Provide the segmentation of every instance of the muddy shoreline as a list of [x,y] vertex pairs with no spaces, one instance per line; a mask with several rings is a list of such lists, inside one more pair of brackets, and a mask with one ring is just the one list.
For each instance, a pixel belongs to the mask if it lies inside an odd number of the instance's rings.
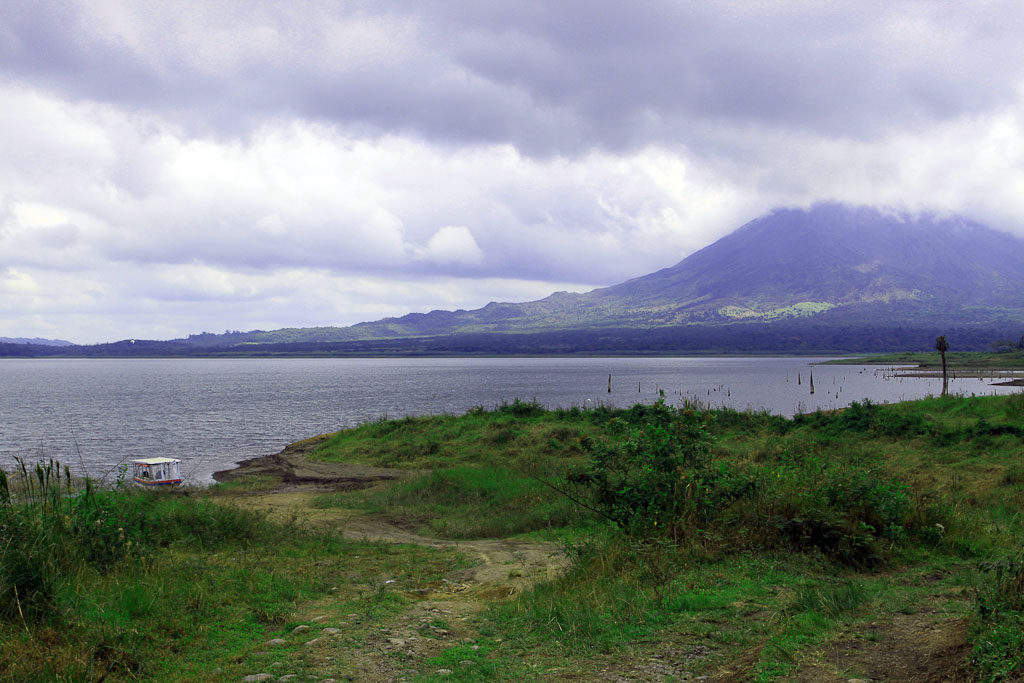
[[272,490],[279,492],[289,492],[319,490],[358,490],[382,482],[406,478],[415,475],[416,471],[398,470],[356,464],[314,461],[308,457],[330,434],[324,434],[287,445],[281,452],[272,455],[255,457],[239,461],[234,468],[215,472],[212,477],[216,482],[223,483],[238,481],[256,477],[266,477],[279,483]]

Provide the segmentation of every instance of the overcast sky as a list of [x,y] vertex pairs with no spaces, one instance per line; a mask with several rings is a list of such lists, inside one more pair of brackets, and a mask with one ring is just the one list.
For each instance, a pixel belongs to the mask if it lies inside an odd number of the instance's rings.
[[961,213],[999,229],[1024,235],[1024,2],[670,2],[571,0],[352,2],[181,2],[0,0],[0,336],[60,337],[84,344],[135,337],[166,339],[203,331],[347,324],[415,311],[479,307],[490,301],[532,301],[558,290],[584,291],[664,268],[772,208],[829,200]]

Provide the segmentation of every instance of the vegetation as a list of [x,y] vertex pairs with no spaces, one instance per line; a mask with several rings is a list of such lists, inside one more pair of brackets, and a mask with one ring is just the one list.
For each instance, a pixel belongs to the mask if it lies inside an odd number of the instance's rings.
[[[1020,334],[1019,318],[999,323],[952,320],[930,315],[918,320],[908,320],[900,310],[887,316],[876,310],[857,320],[830,318],[831,310],[809,318],[797,317],[767,322],[734,322],[729,320],[681,325],[629,326],[613,322],[599,327],[497,332],[463,331],[455,334],[439,329],[412,336],[328,338],[321,327],[303,331],[287,330],[279,332],[199,335],[192,339],[163,341],[134,340],[88,346],[52,346],[0,343],[0,357],[292,357],[526,355],[754,354],[779,353],[792,354],[883,353],[902,348],[928,352],[936,335],[944,332],[962,351],[980,351],[991,347],[992,341]],[[341,331],[357,331],[356,326]]]
[[[845,410],[781,417],[764,413],[655,405],[549,411],[523,400],[466,414],[376,421],[322,439],[308,457],[324,462],[396,467],[408,476],[361,489],[309,495],[304,524],[237,505],[266,494],[257,485],[159,497],[123,490],[69,492],[67,472],[54,464],[23,465],[0,483],[0,678],[12,680],[235,680],[270,663],[264,643],[318,610],[344,616],[352,632],[331,659],[301,659],[308,673],[355,676],[362,640],[423,614],[422,596],[459,583],[470,565],[462,556],[554,540],[568,546],[568,565],[559,579],[517,587],[519,564],[504,569],[511,589],[473,594],[487,605],[455,617],[415,618],[424,650],[395,650],[386,656],[412,680],[537,680],[596,677],[607,670],[642,679],[703,674],[760,681],[802,678],[884,678],[904,665],[936,680],[957,676],[985,681],[1017,680],[1024,675],[1024,516],[1024,462],[1024,394],[1001,397],[941,397],[887,406],[858,401]],[[456,547],[400,545],[344,540],[334,527],[313,527],[313,520],[369,520],[411,534],[459,540]]]
[[[996,351],[951,351],[946,354],[948,366],[954,370],[1024,369],[1024,349],[1004,349]],[[833,364],[902,365],[915,365],[922,369],[941,369],[941,356],[937,357],[934,352],[922,352],[902,352],[877,356],[861,357],[828,361]]]
[[237,680],[258,664],[260,645],[275,634],[285,633],[297,606],[331,595],[333,610],[381,617],[397,609],[404,599],[383,590],[379,575],[406,577],[415,569],[416,581],[435,581],[458,560],[450,553],[351,541],[303,527],[295,521],[271,522],[266,515],[227,504],[196,492],[180,493],[86,488],[76,493],[69,490],[67,472],[52,462],[31,467],[22,462],[14,473],[0,473],[0,649],[0,681],[183,680]]

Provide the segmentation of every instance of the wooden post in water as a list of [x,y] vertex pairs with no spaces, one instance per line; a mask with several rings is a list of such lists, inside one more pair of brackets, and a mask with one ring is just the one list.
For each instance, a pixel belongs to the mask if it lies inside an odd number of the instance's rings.
[[815,392],[813,380],[813,371],[812,373],[811,371],[809,380],[810,390],[810,394],[814,394]]
[[609,374],[607,392],[610,393],[612,392],[612,376],[613,375]]

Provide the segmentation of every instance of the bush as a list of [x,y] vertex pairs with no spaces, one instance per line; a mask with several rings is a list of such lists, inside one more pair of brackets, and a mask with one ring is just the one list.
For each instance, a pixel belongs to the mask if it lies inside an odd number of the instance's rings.
[[680,412],[666,406],[663,395],[651,406],[636,405],[620,417],[609,419],[608,428],[619,440],[604,442],[584,437],[581,442],[590,460],[587,466],[570,474],[569,481],[587,488],[596,511],[632,535],[666,532],[676,536],[685,530],[689,519],[703,510],[702,501],[709,461],[711,438],[707,428],[707,415],[689,411]]
[[[781,548],[818,552],[843,564],[870,567],[883,563],[889,550],[910,540],[934,546],[942,542],[950,515],[940,507],[911,495],[906,484],[863,465],[785,451],[776,456],[777,461],[760,466],[712,463],[709,422],[722,413],[671,409],[661,400],[650,406],[637,406],[609,420],[608,428],[616,437],[610,441],[583,440],[590,462],[568,477],[567,493],[611,521],[630,536],[669,538],[676,542],[693,541],[728,550]],[[891,433],[919,430],[917,420],[891,420],[869,403],[854,409],[844,422],[832,422],[833,428],[882,430]],[[727,412],[725,417],[735,426],[744,420]],[[835,420],[834,416],[818,416],[818,420]],[[763,425],[775,422],[752,417]],[[573,486],[583,493],[568,493]]]
[[853,402],[846,409],[831,413],[816,412],[808,415],[799,415],[794,418],[795,424],[811,424],[832,435],[839,435],[845,432],[868,433],[892,438],[933,435],[936,430],[933,424],[920,415],[904,415],[889,407],[882,407],[866,399],[862,402]]

